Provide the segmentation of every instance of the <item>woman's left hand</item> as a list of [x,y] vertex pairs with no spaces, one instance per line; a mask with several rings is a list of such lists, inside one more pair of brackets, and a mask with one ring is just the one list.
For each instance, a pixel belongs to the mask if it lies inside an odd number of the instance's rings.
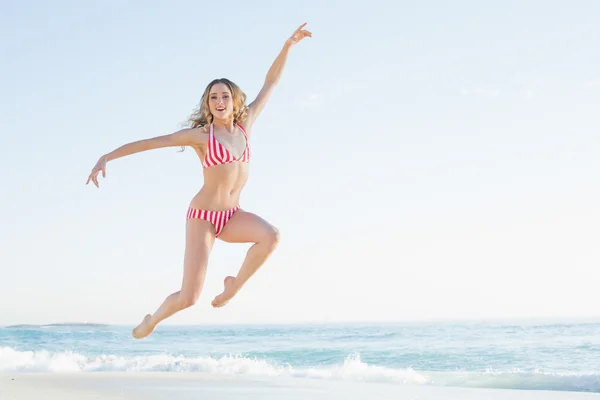
[[296,29],[296,30],[288,40],[289,45],[294,45],[296,44],[306,37],[312,37],[312,33],[306,30],[302,29],[303,27],[307,25],[307,23],[303,23],[300,27]]

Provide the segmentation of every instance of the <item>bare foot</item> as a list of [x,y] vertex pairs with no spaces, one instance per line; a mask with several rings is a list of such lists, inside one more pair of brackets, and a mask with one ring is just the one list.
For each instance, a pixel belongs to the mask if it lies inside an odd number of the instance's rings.
[[133,337],[137,339],[140,339],[145,337],[149,335],[154,331],[155,327],[155,326],[151,325],[151,315],[147,314],[144,318],[143,320],[137,327],[132,330]]
[[222,307],[226,305],[232,297],[233,298],[239,289],[235,285],[235,278],[231,276],[227,276],[224,280],[224,292],[215,297],[211,303],[213,307]]

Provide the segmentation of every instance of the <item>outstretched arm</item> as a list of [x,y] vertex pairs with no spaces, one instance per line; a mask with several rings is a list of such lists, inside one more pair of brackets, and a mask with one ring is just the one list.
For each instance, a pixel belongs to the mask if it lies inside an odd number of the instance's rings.
[[306,22],[299,27],[285,43],[282,49],[270,68],[266,76],[264,84],[254,101],[249,105],[247,115],[245,121],[245,125],[248,131],[258,116],[262,111],[264,107],[271,95],[273,89],[279,81],[286,63],[289,52],[292,47],[306,37],[312,37],[312,33],[302,29],[306,24]]
[[200,128],[186,128],[171,134],[150,138],[128,143],[100,157],[100,158],[92,170],[87,180],[86,185],[91,181],[99,188],[97,177],[101,171],[104,178],[106,175],[106,163],[115,159],[141,152],[159,148],[175,146],[197,146],[207,141],[205,135],[202,135],[204,129]]

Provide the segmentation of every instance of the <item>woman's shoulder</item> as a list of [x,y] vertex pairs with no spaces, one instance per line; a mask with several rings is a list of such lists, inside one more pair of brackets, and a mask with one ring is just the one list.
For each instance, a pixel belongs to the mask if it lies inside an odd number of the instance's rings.
[[193,147],[203,147],[207,143],[208,137],[208,130],[204,127],[199,126],[197,127],[191,127],[185,128],[176,133],[179,137],[178,141],[185,142],[185,145]]
[[188,129],[190,133],[199,134],[208,134],[209,132],[208,125],[201,125],[203,126],[189,127]]

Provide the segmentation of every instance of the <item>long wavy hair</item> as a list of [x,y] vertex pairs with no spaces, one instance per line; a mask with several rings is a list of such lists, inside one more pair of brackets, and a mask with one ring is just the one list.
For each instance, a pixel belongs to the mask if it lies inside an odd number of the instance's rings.
[[247,116],[246,95],[237,85],[228,79],[224,78],[218,78],[220,79],[215,79],[208,84],[203,94],[198,106],[191,115],[188,120],[189,125],[193,128],[209,125],[213,120],[213,116],[210,111],[209,102],[209,98],[210,92],[213,86],[220,83],[227,85],[232,94],[233,106],[233,123],[242,123]]

